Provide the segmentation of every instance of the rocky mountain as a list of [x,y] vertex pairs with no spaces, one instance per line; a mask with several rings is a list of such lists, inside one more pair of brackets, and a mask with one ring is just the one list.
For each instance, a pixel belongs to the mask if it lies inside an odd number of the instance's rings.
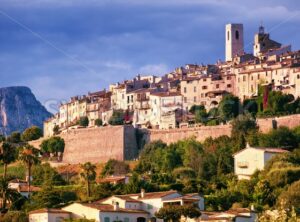
[[22,132],[27,128],[33,125],[37,126],[42,127],[43,121],[51,116],[51,114],[41,104],[34,95],[28,87],[16,86],[18,87],[12,87],[0,88],[0,134],[4,135],[8,135],[14,131],[18,131]]

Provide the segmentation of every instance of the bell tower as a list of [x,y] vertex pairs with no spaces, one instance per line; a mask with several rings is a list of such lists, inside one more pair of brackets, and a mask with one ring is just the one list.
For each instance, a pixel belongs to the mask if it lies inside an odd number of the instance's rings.
[[228,24],[226,25],[225,36],[225,43],[226,47],[225,52],[225,57],[226,61],[232,61],[233,57],[244,53],[244,49],[243,30],[243,24]]

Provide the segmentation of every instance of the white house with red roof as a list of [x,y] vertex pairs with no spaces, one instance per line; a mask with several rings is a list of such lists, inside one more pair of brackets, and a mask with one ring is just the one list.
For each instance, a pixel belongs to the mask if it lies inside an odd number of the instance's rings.
[[240,222],[256,222],[258,221],[257,214],[255,211],[247,208],[238,208],[236,209],[231,209],[227,211],[223,212],[216,212],[202,211],[202,213],[200,219],[201,222],[233,222],[231,221]]
[[235,173],[238,177],[238,179],[250,179],[251,175],[257,170],[263,170],[266,164],[273,156],[279,154],[286,153],[289,151],[279,148],[268,148],[256,147],[252,147],[247,144],[246,148],[237,152],[237,153],[233,154],[234,160],[234,171]]
[[[198,206],[200,210],[204,210],[204,199],[198,194],[189,194],[183,195],[174,190],[159,192],[146,193],[143,189],[140,194],[116,195],[91,203],[74,203],[62,208],[62,212],[68,212],[71,219],[72,218],[82,218],[93,219],[97,222],[112,222],[116,221],[129,222],[134,222],[159,221],[163,221],[155,218],[155,213],[164,206],[172,204],[180,205],[191,204]],[[40,222],[50,222],[47,218],[54,218],[56,214],[57,220],[54,222],[60,222],[61,215],[57,215],[57,211],[53,210],[53,214],[51,217],[52,212],[48,208],[48,211],[44,211],[44,217],[41,216],[41,210],[29,212],[30,222],[36,222],[38,217]],[[41,218],[45,218],[44,220],[39,219]]]

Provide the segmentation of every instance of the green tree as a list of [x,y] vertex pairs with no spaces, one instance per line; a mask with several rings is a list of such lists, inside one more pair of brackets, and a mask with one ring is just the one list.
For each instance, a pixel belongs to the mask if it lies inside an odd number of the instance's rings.
[[0,145],[0,160],[3,164],[4,169],[3,172],[3,178],[6,179],[7,173],[7,168],[8,164],[9,164],[15,161],[17,156],[17,152],[16,148],[9,143],[5,142],[1,142]]
[[87,127],[89,125],[89,121],[88,117],[84,116],[85,117],[80,117],[78,124],[83,127]]
[[22,147],[19,153],[19,160],[21,160],[23,162],[27,169],[28,181],[27,179],[28,185],[28,198],[30,198],[31,177],[31,174],[32,166],[37,164],[40,162],[39,157],[38,159],[40,151],[39,150],[30,145],[27,144]]
[[161,167],[161,159],[163,150],[167,149],[167,144],[163,143],[162,141],[158,140],[159,141],[154,141],[146,144],[140,154],[139,162],[138,163],[135,170],[140,173],[151,171],[152,172],[156,172],[160,171]]
[[128,184],[126,184],[125,188],[125,192],[128,193],[136,193],[140,192],[141,189],[143,184],[142,183],[142,182],[138,174],[134,173],[130,178]]
[[90,186],[93,181],[95,181],[96,177],[96,166],[93,164],[89,162],[86,163],[81,165],[81,171],[82,171],[80,175],[84,179],[86,183],[87,195],[89,198],[91,197]]
[[112,125],[123,125],[124,123],[125,115],[124,111],[120,110],[114,110],[112,115],[110,119],[109,120],[109,124]]
[[175,168],[172,173],[175,177],[180,179],[183,180],[196,178],[196,173],[192,168],[186,167],[177,167],[179,168]]
[[14,143],[16,144],[21,142],[21,136],[20,132],[16,131],[15,131],[13,132],[12,132],[10,136],[7,138],[7,142]]
[[36,140],[42,137],[43,136],[43,132],[42,131],[39,127],[35,126],[31,126],[33,127],[28,128],[23,132],[21,136],[21,140],[26,142],[29,141]]
[[229,120],[230,120],[238,115],[240,111],[240,103],[239,98],[232,95],[232,94],[228,94],[224,96],[220,102],[218,107],[220,118],[221,120],[225,122]]
[[9,188],[8,183],[9,182],[5,179],[1,178],[0,181],[0,192],[2,199],[2,209],[5,210],[7,205],[7,201],[10,201],[8,202],[12,203],[19,199],[20,197],[20,195],[17,190],[16,190]]
[[3,222],[27,222],[29,221],[27,216],[25,212],[21,211],[9,211],[2,217],[0,217],[0,221]]
[[130,169],[128,164],[127,163],[123,161],[119,161],[114,159],[110,159],[105,165],[102,170],[101,175],[101,176],[106,177],[104,176],[115,175],[123,175],[129,173]]
[[193,218],[198,218],[202,215],[201,214],[200,210],[192,205],[183,205],[180,210],[182,217],[183,215],[186,219],[186,222],[188,218],[195,219]]
[[259,146],[264,147],[270,147],[287,148],[291,150],[298,146],[298,139],[292,130],[291,130],[286,127],[281,126],[277,129],[274,129],[268,133],[266,134],[260,134],[258,138],[258,140]]
[[173,205],[169,205],[171,206],[165,206],[159,209],[155,214],[155,215],[158,219],[162,219],[167,222],[175,222],[179,221],[179,220],[181,216],[181,207],[179,206]]
[[62,153],[64,152],[65,144],[64,139],[58,136],[54,136],[48,139],[44,140],[43,140],[40,146],[41,150],[46,153],[50,153],[54,154],[54,156],[58,157],[58,153]]
[[54,135],[58,135],[60,132],[59,126],[57,125],[56,124],[53,128],[53,131]]
[[235,152],[245,147],[246,143],[246,141],[250,141],[253,142],[253,135],[256,135],[258,131],[258,127],[254,118],[248,113],[249,114],[240,115],[235,118],[231,122],[232,127],[231,134],[232,137],[235,142],[234,150]]
[[257,209],[261,209],[266,205],[271,206],[274,204],[275,198],[273,192],[273,190],[267,180],[260,180],[256,185],[254,188],[253,198],[255,202],[256,206]]
[[287,190],[282,192],[279,197],[277,201],[277,205],[283,204],[284,207],[287,208],[291,209],[293,206],[297,212],[300,212],[300,180],[298,180],[290,185]]
[[103,124],[103,123],[102,119],[96,119],[95,121],[95,125],[98,126],[102,126]]
[[56,170],[56,169],[51,167],[49,163],[43,163],[45,164],[41,164],[33,166],[32,171],[33,184],[41,186],[41,185],[56,186],[65,185],[66,183],[62,177]]

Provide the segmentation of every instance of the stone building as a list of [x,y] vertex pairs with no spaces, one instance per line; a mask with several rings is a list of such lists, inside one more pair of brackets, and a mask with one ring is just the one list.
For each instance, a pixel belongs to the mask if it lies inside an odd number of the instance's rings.
[[182,112],[183,103],[182,99],[182,95],[178,92],[156,92],[150,94],[151,114],[150,122],[152,127],[158,129],[166,129],[175,128],[181,116]]
[[195,77],[188,77],[181,80],[181,93],[183,97],[183,109],[187,112],[194,105],[204,105],[207,110],[217,106],[221,100],[224,94],[230,93],[234,94],[235,86],[235,76],[230,74],[228,75],[208,74],[210,75],[203,75]]
[[244,53],[244,49],[243,30],[243,24],[228,24],[226,25],[225,38],[225,44],[226,48],[225,49],[226,53],[225,58],[226,61],[232,61],[232,59],[236,56]]
[[[253,53],[244,53],[244,36],[242,24],[227,24],[225,30],[225,44],[226,48],[225,57],[225,62],[219,61],[215,64],[188,64],[160,77],[153,75],[137,76],[130,80],[110,85],[108,92],[104,91],[97,92],[82,96],[72,97],[70,101],[60,106],[58,114],[46,121],[44,125],[45,136],[53,136],[53,127],[57,125],[63,130],[75,125],[81,117],[86,116],[90,119],[90,126],[94,126],[96,119],[101,119],[107,125],[115,109],[133,113],[132,120],[134,127],[150,127],[164,129],[176,127],[181,121],[185,121],[189,118],[182,118],[183,113],[188,115],[189,109],[194,105],[204,105],[207,111],[217,106],[225,94],[230,93],[238,97],[242,100],[258,96],[259,86],[266,86],[273,90],[280,91],[287,94],[291,94],[296,98],[300,96],[300,51],[291,51],[291,45],[284,45],[271,39],[269,34],[265,32],[264,27],[260,26],[254,37],[254,44]],[[176,101],[173,105],[167,106],[161,102],[169,100]]]

